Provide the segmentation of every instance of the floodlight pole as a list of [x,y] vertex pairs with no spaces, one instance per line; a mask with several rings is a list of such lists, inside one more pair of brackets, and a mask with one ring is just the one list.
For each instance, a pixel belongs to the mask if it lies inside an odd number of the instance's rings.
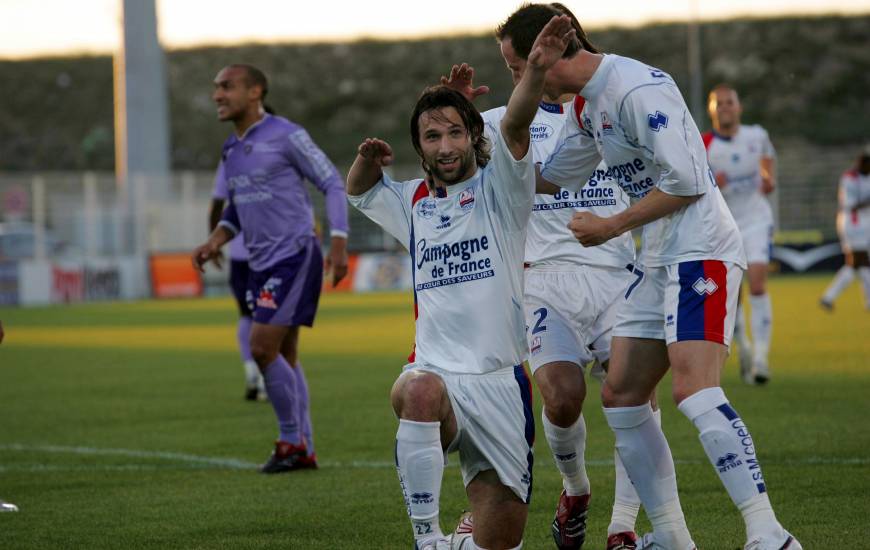
[[[145,227],[134,220],[143,220],[148,201],[161,201],[168,198],[170,182],[170,139],[166,76],[164,54],[157,37],[156,0],[123,0],[123,43],[114,60],[115,78],[115,113],[116,175],[128,220],[133,220],[132,239],[126,239],[137,255],[143,254],[147,247]],[[140,182],[148,187],[142,190],[132,189]]]

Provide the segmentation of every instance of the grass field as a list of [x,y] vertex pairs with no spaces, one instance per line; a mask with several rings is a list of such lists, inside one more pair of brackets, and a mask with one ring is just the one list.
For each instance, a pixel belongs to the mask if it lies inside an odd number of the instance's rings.
[[[7,337],[0,349],[0,496],[19,505],[19,514],[0,514],[0,548],[191,548],[410,549],[412,540],[392,460],[396,424],[387,395],[413,340],[410,294],[325,295],[316,327],[301,334],[301,355],[310,383],[320,470],[265,477],[254,470],[267,456],[277,432],[269,405],[242,401],[242,371],[234,345],[234,308],[229,299],[101,304],[32,309],[0,309]],[[724,377],[725,391],[754,434],[772,501],[782,522],[810,549],[870,548],[870,314],[861,307],[860,290],[854,285],[841,298],[833,315],[815,305],[828,277],[790,277],[771,281],[775,312],[772,380],[767,388],[739,384],[735,360],[729,360]],[[669,400],[669,380],[660,389],[664,428],[675,457],[684,511],[698,548],[732,550],[744,543],[742,523],[706,459],[694,429]],[[587,457],[593,492],[587,548],[602,549],[612,500],[612,434],[604,422],[594,383],[585,411],[589,434]],[[540,429],[536,445],[535,484],[524,549],[553,548],[548,531],[560,483]],[[455,456],[446,471],[442,495],[442,526],[449,531],[466,503]]]

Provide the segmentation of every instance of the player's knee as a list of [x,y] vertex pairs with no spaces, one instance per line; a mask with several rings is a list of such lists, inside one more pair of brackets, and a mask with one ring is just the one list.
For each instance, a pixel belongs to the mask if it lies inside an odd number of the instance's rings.
[[546,394],[542,391],[542,396],[547,415],[551,422],[559,426],[566,427],[572,425],[580,415],[585,395],[585,391],[575,392],[553,390],[551,386],[551,391]]
[[410,371],[402,374],[394,385],[391,394],[391,399],[394,410],[397,416],[404,419],[422,421],[434,421],[439,420],[445,389],[444,383],[436,374]]
[[750,294],[753,296],[761,296],[766,294],[766,285],[765,281],[761,281],[757,282],[750,282]]
[[601,397],[603,407],[608,408],[623,406],[624,395],[615,388],[608,384],[607,379],[604,380],[606,381],[602,384]]
[[250,346],[251,356],[257,364],[261,372],[263,371],[277,358],[278,352],[269,346],[264,345],[260,342],[252,341]]

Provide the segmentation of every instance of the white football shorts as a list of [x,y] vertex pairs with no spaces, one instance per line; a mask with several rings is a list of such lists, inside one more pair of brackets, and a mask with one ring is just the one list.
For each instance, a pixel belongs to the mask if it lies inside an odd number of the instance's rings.
[[630,285],[625,294],[623,306],[619,308],[612,336],[644,338],[664,340],[668,345],[679,341],[696,340],[712,341],[728,346],[733,334],[738,294],[744,271],[736,264],[714,260],[699,260],[659,267],[638,267],[642,274]]
[[449,445],[447,453],[459,452],[461,474],[466,487],[481,471],[495,470],[502,484],[510,488],[524,503],[529,503],[531,498],[533,458],[532,447],[534,440],[535,424],[532,406],[531,382],[522,365],[507,367],[485,374],[456,374],[423,364],[412,363],[405,366],[405,370],[418,369],[437,374],[445,383],[457,424],[457,436]]
[[772,224],[757,224],[744,228],[740,228],[740,232],[748,264],[754,264],[758,263],[765,264],[769,264],[772,252],[773,242],[774,228]]
[[617,308],[621,306],[626,289],[638,277],[632,273],[633,265],[624,268],[589,266],[534,266],[525,271],[524,305],[529,351],[529,363],[533,373],[543,365],[558,361],[570,362],[584,367],[594,361],[601,365],[609,359],[611,333],[616,317]]

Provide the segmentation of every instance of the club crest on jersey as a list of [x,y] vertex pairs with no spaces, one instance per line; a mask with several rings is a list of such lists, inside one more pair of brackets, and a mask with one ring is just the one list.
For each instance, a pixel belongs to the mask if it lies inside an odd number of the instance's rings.
[[601,121],[602,133],[606,135],[609,134],[613,134],[613,127],[608,117],[606,112],[601,112],[600,117],[601,115]]
[[530,134],[530,138],[532,142],[540,142],[544,141],[553,135],[553,129],[550,125],[543,123],[536,124],[532,124],[529,128]]
[[534,355],[540,352],[542,348],[542,342],[540,336],[535,336],[532,341],[530,348],[530,352]]
[[277,309],[277,304],[275,301],[275,291],[283,281],[279,278],[271,277],[260,290],[258,297],[256,301],[256,306],[260,308]]
[[428,219],[432,217],[436,211],[437,205],[436,201],[432,197],[426,198],[418,202],[417,210],[419,215],[423,218]]
[[649,126],[653,131],[658,132],[662,128],[666,128],[668,124],[668,116],[660,111],[657,110],[654,114],[648,114],[648,120]]
[[475,199],[474,196],[474,191],[471,189],[467,189],[460,192],[459,197],[459,208],[466,211],[471,210],[474,206]]

